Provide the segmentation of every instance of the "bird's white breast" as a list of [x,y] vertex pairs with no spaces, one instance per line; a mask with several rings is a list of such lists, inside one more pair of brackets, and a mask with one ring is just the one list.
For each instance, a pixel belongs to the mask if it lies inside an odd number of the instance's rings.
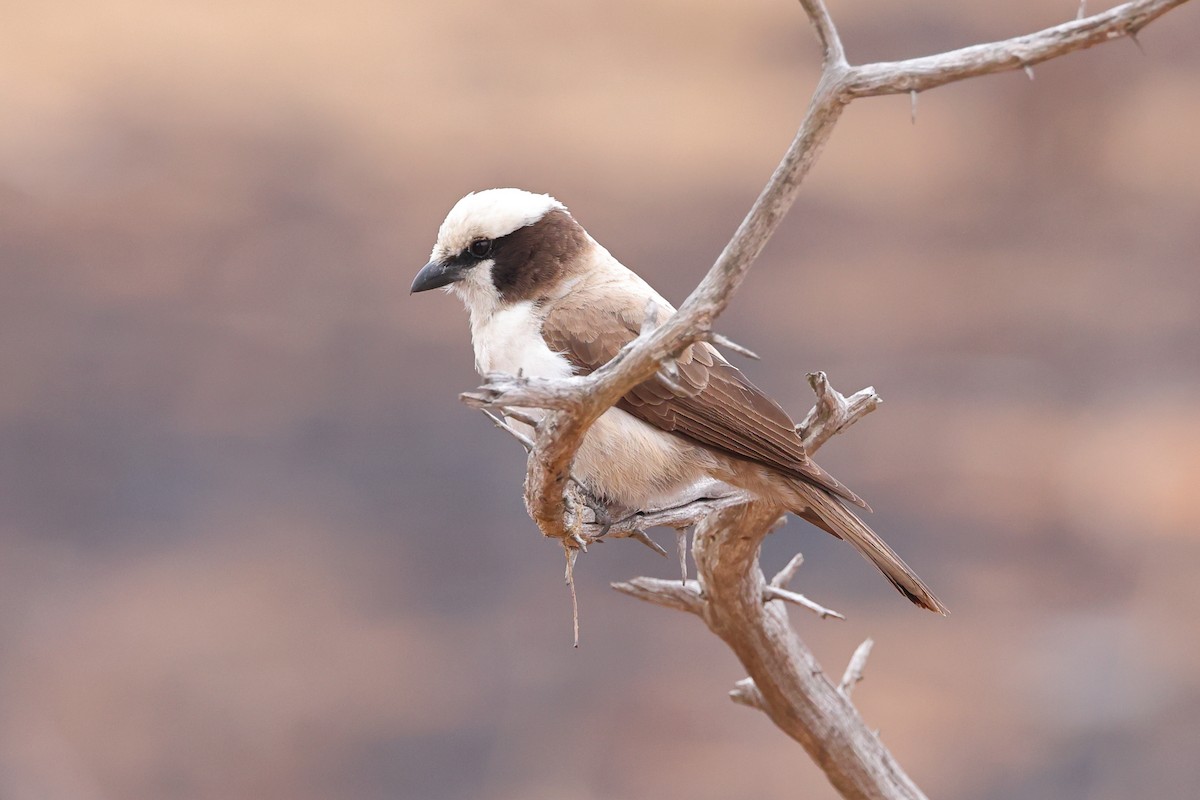
[[496,311],[483,320],[472,322],[472,337],[477,371],[482,375],[497,372],[530,377],[557,378],[572,375],[572,366],[564,356],[551,350],[546,344],[541,332],[541,321],[537,316],[532,302],[527,301],[514,304]]

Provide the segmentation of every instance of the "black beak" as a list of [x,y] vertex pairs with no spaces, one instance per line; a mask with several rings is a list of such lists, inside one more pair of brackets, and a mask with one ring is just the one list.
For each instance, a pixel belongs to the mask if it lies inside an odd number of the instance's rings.
[[449,285],[462,278],[466,270],[465,265],[435,261],[430,261],[416,275],[410,289],[410,294],[434,289]]

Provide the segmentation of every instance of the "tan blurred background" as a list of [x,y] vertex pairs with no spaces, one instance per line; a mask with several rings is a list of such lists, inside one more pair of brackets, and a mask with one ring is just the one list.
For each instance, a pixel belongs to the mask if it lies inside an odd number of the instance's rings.
[[[743,673],[697,621],[619,597],[606,584],[636,574],[673,575],[673,565],[626,541],[598,548],[580,563],[583,648],[573,652],[560,554],[523,515],[520,449],[455,399],[475,384],[465,316],[452,297],[406,294],[448,207],[467,190],[508,184],[556,194],[607,247],[679,302],[715,257],[790,140],[816,76],[817,47],[795,2],[731,2],[197,2],[8,0],[0,33],[0,767],[2,800],[255,799],[552,800],[833,797],[800,748],[724,695]],[[1200,147],[1200,17],[1190,3],[1142,33],[1143,54],[1123,40],[1021,73],[976,80],[922,95],[915,127],[905,97],[862,102],[849,110],[792,212],[719,327],[765,357],[746,370],[798,415],[810,404],[803,373],[824,368],[844,391],[874,383],[887,404],[821,454],[824,465],[873,502],[873,522],[956,611],[947,621],[914,610],[848,548],[797,522],[771,538],[763,558],[769,572],[803,549],[800,589],[847,613],[847,623],[793,619],[832,673],[866,635],[878,642],[857,702],[916,780],[937,798],[1195,798],[1200,781]],[[834,2],[852,60],[902,58],[1026,32],[1072,17],[1076,2]]]

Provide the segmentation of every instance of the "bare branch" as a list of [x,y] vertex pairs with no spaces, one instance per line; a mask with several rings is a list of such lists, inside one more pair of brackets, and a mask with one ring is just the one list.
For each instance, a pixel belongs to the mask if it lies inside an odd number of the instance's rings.
[[693,555],[703,596],[702,617],[710,629],[726,642],[746,669],[751,683],[740,681],[731,696],[737,702],[761,709],[778,727],[801,744],[844,798],[921,800],[924,796],[856,711],[850,700],[828,680],[813,656],[791,629],[783,604],[760,602],[767,585],[758,563],[760,543],[777,518],[777,510],[758,502],[720,510],[698,526],[693,537]]
[[804,558],[802,553],[797,553],[780,572],[775,575],[770,582],[770,585],[777,588],[785,588],[795,576],[803,562]]
[[831,386],[824,372],[815,372],[808,375],[808,380],[817,397],[817,404],[797,427],[808,451],[814,452],[829,439],[878,407],[882,400],[876,393],[873,387],[868,387],[847,398]]
[[[655,527],[665,527],[677,529],[689,527],[697,523],[716,510],[746,502],[750,498],[744,492],[735,492],[716,498],[705,498],[682,505],[659,510],[636,512],[609,525],[608,538],[623,538],[622,534],[633,531],[642,531]],[[584,526],[591,533],[598,533],[598,526]]]
[[587,377],[573,377],[553,379],[514,376],[501,373],[494,373],[486,376],[484,385],[474,391],[461,393],[460,398],[466,405],[476,408],[502,408],[506,406],[522,408],[555,409],[572,409],[577,405],[580,393],[588,388]]
[[764,587],[763,595],[764,603],[773,600],[780,600],[791,603],[807,609],[818,615],[822,619],[830,617],[843,620],[845,619],[844,615],[820,605],[801,594],[769,584]]
[[873,640],[869,638],[862,642],[852,655],[838,688],[843,695],[849,698],[855,685],[863,679],[863,671],[873,646]]
[[643,577],[638,577],[628,581],[612,583],[613,588],[632,597],[666,607],[703,616],[704,602],[698,581],[690,580],[684,582]]
[[1024,68],[1123,36],[1133,37],[1149,23],[1187,0],[1134,0],[1101,13],[1080,18],[1027,35],[1006,40],[971,46],[940,54],[896,62],[885,62],[853,67],[846,75],[842,88],[847,99],[915,91],[923,91],[967,78]]
[[828,69],[846,64],[844,49],[836,28],[823,0],[799,0],[810,20],[823,47],[825,68]]

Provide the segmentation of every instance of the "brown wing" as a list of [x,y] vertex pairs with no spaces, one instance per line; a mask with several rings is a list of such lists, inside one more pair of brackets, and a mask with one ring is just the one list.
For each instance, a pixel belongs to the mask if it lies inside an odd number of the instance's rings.
[[[707,447],[765,465],[781,473],[804,480],[865,508],[863,501],[817,465],[808,456],[789,416],[707,343],[699,343],[685,350],[676,362],[680,392],[657,376],[635,387],[618,403],[618,407],[661,429],[685,437]],[[585,303],[575,298],[560,300],[551,307],[543,325],[543,337],[551,349],[565,355],[581,374],[591,372],[609,360],[640,331],[646,298],[620,292],[607,292],[600,302]],[[659,311],[661,320],[674,312],[667,306]]]

